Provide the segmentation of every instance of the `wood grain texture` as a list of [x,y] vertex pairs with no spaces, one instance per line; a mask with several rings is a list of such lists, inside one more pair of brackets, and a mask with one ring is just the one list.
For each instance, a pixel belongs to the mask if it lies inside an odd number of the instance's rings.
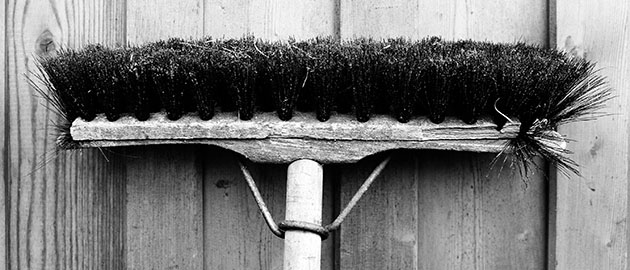
[[[417,269],[418,259],[418,224],[417,159],[407,151],[395,155],[385,169],[341,225],[339,230],[340,240],[339,269]],[[375,157],[356,164],[345,166],[341,169],[340,205],[344,207],[373,169],[381,160]]]
[[81,147],[92,147],[169,144],[209,144],[219,146],[240,153],[252,161],[268,163],[289,163],[296,160],[306,158],[325,163],[344,163],[355,162],[369,155],[392,149],[438,149],[460,151],[487,152],[498,152],[504,150],[504,145],[518,134],[519,124],[508,124],[500,131],[496,131],[496,125],[489,120],[482,120],[474,125],[468,125],[454,119],[448,119],[440,124],[434,124],[425,118],[418,118],[404,124],[386,116],[377,116],[365,123],[360,123],[347,115],[336,115],[326,122],[320,122],[307,113],[299,113],[291,121],[281,121],[272,113],[261,114],[248,121],[241,121],[231,114],[220,114],[208,121],[203,121],[191,114],[176,121],[168,120],[163,113],[155,113],[146,121],[139,121],[131,116],[126,116],[114,122],[107,121],[102,115],[89,122],[78,119],[74,121],[70,130],[71,136]]
[[33,223],[42,222],[46,229],[44,237],[45,243],[49,241],[54,242],[45,246],[46,255],[41,266],[35,266],[31,264],[32,269],[79,269],[87,268],[98,269],[110,269],[123,268],[125,263],[122,259],[124,246],[124,209],[125,167],[121,157],[116,154],[110,153],[106,156],[98,151],[75,152],[58,165],[59,169],[50,179],[60,178],[65,180],[58,180],[48,185],[47,190],[52,190],[52,198],[47,200],[56,203],[42,207],[49,214],[40,221],[34,220]]
[[579,123],[560,127],[560,131],[579,143],[570,144],[569,149],[574,152],[573,158],[579,164],[583,177],[567,176],[558,173],[555,194],[555,205],[550,226],[554,234],[550,240],[550,269],[628,269],[628,246],[630,234],[627,220],[629,188],[628,179],[628,141],[629,135],[628,124],[629,112],[628,107],[630,83],[628,75],[630,71],[630,3],[626,1],[595,1],[585,0],[577,1],[555,0],[556,12],[551,20],[556,22],[557,36],[553,37],[558,47],[576,56],[582,56],[589,60],[597,62],[602,74],[607,76],[616,98],[610,101],[604,110],[612,115],[591,122]]
[[264,0],[247,1],[243,0],[232,1],[224,0],[207,0],[205,6],[205,34],[219,38],[227,38],[240,37],[244,35],[254,35],[259,38],[274,40],[285,40],[290,37],[298,39],[311,38],[317,36],[330,36],[335,34],[337,21],[335,0],[312,0],[300,1],[282,0],[278,1]]
[[496,125],[489,119],[482,119],[471,126],[451,117],[439,124],[431,123],[428,118],[415,118],[406,123],[401,123],[389,116],[383,115],[374,116],[368,121],[363,123],[348,115],[334,115],[329,121],[321,122],[308,113],[297,113],[291,120],[283,121],[278,118],[275,113],[261,113],[246,121],[240,120],[233,113],[220,113],[210,120],[204,121],[193,115],[186,115],[176,121],[169,120],[164,113],[155,113],[146,121],[140,121],[131,116],[124,116],[113,122],[108,121],[104,115],[100,115],[94,120],[87,122],[79,118],[74,121],[70,129],[72,139],[78,141],[101,140],[160,140],[175,139],[188,140],[211,139],[228,139],[307,138],[316,140],[339,141],[428,141],[513,139],[518,135],[520,123],[508,123],[499,131]]
[[419,12],[418,1],[404,0],[371,0],[367,1],[355,0],[340,0],[340,34],[342,39],[349,39],[363,37],[385,38],[392,37],[408,37],[414,39],[421,38],[419,31],[422,18],[418,16]]
[[[0,20],[0,124],[0,152],[0,200],[3,204],[0,207],[0,270],[6,270],[8,266],[9,249],[7,240],[9,235],[7,226],[9,207],[9,201],[7,195],[7,188],[9,180],[9,174],[8,143],[8,123],[6,115],[8,107],[8,102],[7,95],[8,91],[7,78],[8,66],[6,60],[6,42],[5,38],[6,28],[6,19]],[[0,18],[6,18],[6,0],[0,2]]]
[[507,2],[498,0],[484,1],[453,0],[445,1],[418,1],[421,20],[419,31],[421,36],[434,35],[438,34],[448,39],[463,39],[488,40],[498,42],[512,42],[521,41],[545,45],[547,41],[547,0],[520,0]]
[[447,39],[470,39],[508,42],[521,41],[546,44],[547,36],[546,26],[547,22],[546,5],[546,0],[522,0],[506,2],[498,0],[486,1],[453,0],[439,1],[405,0],[341,0],[341,35],[343,39],[365,36],[371,36],[377,38],[396,37],[401,36],[416,39],[428,36],[441,36]]
[[[322,223],[323,201],[323,166],[314,160],[302,159],[293,162],[288,166],[287,177],[285,207],[285,220],[292,222],[303,222],[313,224],[320,226],[326,226]],[[321,270],[321,257],[322,243],[323,239],[317,233],[300,230],[287,230],[284,234],[284,270]]]
[[[205,269],[282,269],[283,240],[273,235],[266,225],[246,184],[240,173],[235,156],[227,151],[210,147],[204,147],[204,194],[205,198],[204,217],[205,230],[204,239],[206,250]],[[247,164],[272,215],[277,222],[282,220],[284,213],[284,203],[286,180],[286,165],[271,165],[258,166]]]
[[[505,169],[501,172],[501,161],[493,169],[490,164],[494,156],[490,154],[454,153],[428,151],[419,155],[418,176],[418,230],[419,269],[542,269],[546,258],[546,209],[547,179],[542,176],[520,177],[518,172]],[[444,160],[458,161],[464,165],[454,168],[453,164]]]
[[[52,20],[61,27],[59,30],[48,29],[51,33],[50,37],[54,37],[55,44],[45,43],[51,40],[44,40],[40,46],[42,50],[58,49],[57,46],[66,47],[80,47],[92,43],[99,43],[110,46],[117,46],[124,45],[126,41],[126,0],[99,1],[95,0],[85,1],[51,1],[54,13],[41,19]],[[86,31],[85,28],[97,28],[99,31]],[[42,36],[46,39],[46,34]]]
[[[546,202],[539,197],[547,192],[546,180],[539,176],[518,180],[519,176],[508,170],[500,172],[500,167],[491,168],[492,154],[452,153],[440,151],[426,151],[421,153],[407,152],[396,154],[388,167],[342,225],[341,234],[340,269],[540,269],[544,264],[546,253]],[[341,201],[343,205],[349,200],[377,160],[373,158],[372,162],[362,162],[344,169],[342,176]],[[444,160],[455,160],[465,165],[453,170],[453,164]]]
[[[393,169],[396,176],[386,185],[371,189],[377,194],[363,201],[359,211],[351,213],[352,221],[348,226],[342,225],[341,248],[341,268],[406,269],[542,269],[545,265],[545,243],[546,220],[544,209],[547,202],[546,195],[540,187],[544,181],[544,174],[540,171],[529,179],[530,185],[538,187],[521,191],[524,179],[513,169],[507,168],[501,173],[489,169],[490,157],[486,154],[427,152],[418,156],[399,157],[401,163],[413,163]],[[415,39],[428,35],[436,35],[451,39],[468,38],[493,41],[514,41],[520,39],[531,43],[546,44],[546,1],[463,1],[363,1],[341,0],[341,38],[346,39],[361,36],[384,37],[403,36]],[[342,187],[342,202],[352,195],[349,190]],[[438,211],[433,206],[441,206],[449,211]],[[349,183],[362,180],[343,180],[342,185]],[[400,230],[391,230],[392,226],[405,228]],[[367,166],[358,170],[372,170]],[[411,206],[397,208],[397,204]],[[397,216],[396,211],[407,211]],[[388,212],[382,209],[389,206]],[[498,211],[501,215],[491,212]]]
[[[274,236],[268,228],[263,219],[237,165],[237,157],[228,151],[213,147],[203,147],[204,157],[204,216],[205,232],[204,237],[206,257],[204,265],[206,269],[282,269],[283,261],[283,240]],[[282,221],[284,217],[287,165],[266,165],[249,163],[248,166],[260,191],[276,222]],[[325,167],[323,219],[325,223],[332,220],[334,198],[332,176]],[[333,269],[334,257],[333,251],[334,235],[322,243],[322,269]]]
[[[145,148],[141,160],[127,170],[134,170],[134,177],[129,177],[127,187],[126,239],[127,247],[125,257],[128,268],[135,269],[177,267],[181,269],[203,269],[204,248],[203,243],[203,198],[202,181],[203,173],[196,148],[191,146]],[[200,37],[203,33],[203,0],[169,1],[127,0],[127,42],[137,44],[172,37]]]
[[147,147],[137,148],[130,152],[127,161],[127,184],[126,191],[127,195],[126,216],[126,263],[127,269],[203,269],[203,216],[202,167],[193,148],[189,146],[168,146],[164,147]]
[[4,38],[5,57],[3,63],[4,94],[3,111],[5,131],[4,144],[7,155],[4,164],[6,171],[8,201],[4,204],[9,216],[8,246],[9,254],[7,269],[99,269],[122,268],[122,217],[120,209],[124,205],[119,187],[125,173],[115,155],[108,155],[109,163],[97,149],[71,153],[55,152],[55,122],[58,118],[47,106],[46,102],[27,83],[25,77],[34,67],[33,57],[51,54],[61,47],[73,47],[90,42],[97,42],[118,32],[114,16],[104,16],[106,12],[118,14],[124,12],[117,7],[118,1],[99,2],[37,1],[4,1]]
[[251,161],[265,163],[288,163],[300,159],[312,159],[324,164],[333,163],[354,163],[368,156],[394,149],[432,149],[452,151],[483,152],[492,152],[497,153],[505,149],[506,140],[473,140],[469,141],[455,140],[419,142],[407,141],[381,141],[377,142],[357,141],[328,141],[305,139],[265,139],[263,140],[141,140],[119,141],[91,141],[83,143],[79,143],[79,147],[89,148],[96,147],[130,146],[145,145],[178,144],[213,145],[239,153]]
[[140,44],[161,39],[167,39],[172,37],[191,38],[201,37],[204,33],[204,0],[186,0],[180,1],[158,0],[128,0],[126,17],[127,21],[127,39],[130,44]]

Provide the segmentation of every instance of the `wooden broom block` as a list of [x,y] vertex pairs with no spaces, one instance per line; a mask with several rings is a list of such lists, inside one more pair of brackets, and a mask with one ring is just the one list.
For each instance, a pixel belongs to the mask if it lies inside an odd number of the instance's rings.
[[323,163],[346,163],[355,162],[369,155],[392,149],[434,149],[477,152],[499,152],[509,140],[516,137],[520,126],[518,123],[507,123],[500,132],[494,123],[488,119],[483,119],[472,125],[450,118],[439,124],[434,124],[426,118],[416,118],[407,123],[401,123],[389,116],[383,115],[374,116],[368,122],[362,123],[356,121],[352,115],[333,115],[329,121],[319,122],[311,113],[296,113],[290,121],[282,121],[273,113],[259,113],[252,120],[245,121],[239,120],[235,113],[220,113],[210,120],[204,121],[193,115],[187,115],[176,121],[167,120],[165,113],[155,113],[146,121],[139,121],[129,115],[113,122],[108,121],[102,115],[89,122],[78,119],[73,122],[70,130],[72,138],[82,147],[104,147],[165,144],[203,144],[214,145],[240,153],[252,161],[267,163],[288,163],[301,159],[309,159]]

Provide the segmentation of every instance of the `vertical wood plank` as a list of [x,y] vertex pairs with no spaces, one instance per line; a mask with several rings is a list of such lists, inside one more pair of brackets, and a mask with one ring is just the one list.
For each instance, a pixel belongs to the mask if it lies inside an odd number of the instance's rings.
[[274,40],[285,40],[290,37],[298,39],[311,38],[317,36],[329,36],[335,34],[337,15],[336,0],[313,0],[301,1],[283,0],[279,1],[263,0],[246,1],[242,0],[233,1],[221,0],[206,0],[205,34],[219,38],[224,37],[229,38],[252,34],[257,37]]
[[628,239],[630,235],[627,224],[629,187],[628,180],[628,140],[629,136],[628,123],[629,112],[628,105],[630,82],[628,75],[630,71],[630,4],[626,1],[599,1],[583,0],[577,1],[555,0],[556,11],[551,20],[556,22],[556,36],[552,36],[558,47],[578,56],[597,62],[602,74],[607,76],[616,97],[608,103],[605,111],[612,115],[590,122],[573,124],[561,127],[559,131],[578,142],[569,145],[570,150],[576,153],[572,156],[580,165],[583,177],[567,176],[558,173],[555,188],[555,206],[552,213],[551,229],[554,234],[551,240],[549,269],[628,269]]
[[534,0],[526,1],[522,0],[505,2],[500,0],[482,1],[458,0],[450,0],[448,1],[432,1],[418,1],[421,20],[420,25],[420,36],[433,35],[437,33],[448,39],[465,39],[488,40],[502,42],[510,42],[521,41],[546,45],[548,32],[547,27],[547,0]]
[[[517,172],[508,170],[500,171],[500,165],[491,170],[489,165],[493,158],[490,154],[456,153],[429,151],[421,155],[418,169],[419,193],[419,240],[419,269],[543,269],[546,252],[546,202],[541,199],[547,191],[546,180],[539,175],[521,179]],[[458,162],[461,166],[456,166],[447,160]]]
[[[340,264],[339,269],[418,269],[418,244],[417,240],[418,224],[417,158],[410,152],[405,152],[394,156],[386,168],[346,219],[340,229]],[[373,157],[355,164],[343,167],[341,174],[341,185],[340,194],[341,207],[344,207],[373,169],[381,160],[377,157]]]
[[[240,173],[235,155],[225,150],[210,147],[205,150],[205,182],[204,186],[205,202],[204,220],[205,226],[206,269],[281,269],[283,264],[283,240],[278,238],[271,233],[261,216],[251,194]],[[277,222],[281,221],[284,215],[285,205],[284,201],[286,189],[286,165],[263,165],[247,164],[254,178],[266,203]]]
[[192,146],[164,146],[135,148],[127,162],[127,200],[126,259],[128,269],[203,269],[203,250],[202,169]]
[[[0,207],[0,270],[6,270],[8,265],[8,244],[7,240],[8,234],[7,218],[9,207],[8,200],[6,192],[7,190],[9,163],[7,152],[8,140],[8,124],[6,115],[8,108],[8,101],[6,97],[8,90],[6,80],[7,76],[6,48],[7,44],[5,39],[6,29],[6,19],[0,19],[0,124],[0,152],[0,200],[3,204]],[[0,2],[0,18],[6,18],[6,8],[7,0]]]
[[[353,213],[352,222],[341,226],[341,269],[383,268],[428,269],[539,269],[545,266],[546,234],[546,187],[544,175],[541,171],[524,181],[519,173],[506,168],[502,173],[490,169],[491,158],[486,155],[427,151],[412,156],[400,154],[401,164],[417,157],[417,163],[391,168],[398,177],[387,177],[377,181],[392,179],[389,184],[372,189],[376,194],[362,202],[360,210]],[[450,39],[466,38],[495,41],[524,41],[545,45],[547,38],[547,20],[546,1],[470,1],[462,0],[440,1],[417,1],[407,0],[389,1],[375,0],[365,1],[341,0],[341,39],[365,36],[379,38],[403,36],[415,39],[430,35],[440,36]],[[391,247],[404,248],[404,243],[394,241],[400,232],[390,230],[392,221],[397,227],[414,221],[415,234],[409,235],[409,242],[415,243],[416,254],[397,252],[395,256],[406,254],[404,259],[391,259]],[[342,182],[341,202],[348,201],[362,177],[348,176]],[[416,212],[410,211],[403,216],[395,214],[398,208],[392,207],[386,211],[382,209],[397,202],[414,205]],[[372,169],[367,166],[360,169],[368,172]],[[371,243],[366,239],[378,238]],[[362,245],[364,250],[357,251]],[[413,264],[406,263],[415,260]]]
[[[401,0],[395,0],[391,1],[383,0],[370,0],[366,1],[350,0],[340,0],[340,34],[343,39],[349,39],[361,37],[387,38],[390,37],[408,37],[414,39],[420,38],[420,23],[422,19],[419,15],[419,1]],[[431,4],[437,4],[432,2]]]
[[[546,247],[546,202],[543,198],[547,191],[545,179],[538,174],[526,179],[521,179],[517,172],[506,170],[499,172],[499,168],[490,169],[491,155],[431,151],[418,155],[409,153],[397,155],[397,159],[393,161],[342,226],[340,234],[341,253],[340,266],[343,269],[540,269],[545,263]],[[369,172],[371,165],[361,164],[347,168],[343,171],[341,195],[342,206],[348,201]],[[459,166],[450,162],[458,162]]]
[[[252,1],[248,0],[206,0],[205,9],[204,25],[205,27],[205,34],[215,38],[238,38],[249,34],[253,34],[250,25],[250,8]],[[262,10],[257,12],[263,13]]]
[[204,0],[198,0],[171,1],[167,0],[129,0],[127,3],[127,39],[132,44],[140,44],[145,42],[174,37],[188,38],[201,36],[204,32]]
[[[125,169],[123,159],[118,154],[110,153],[106,156],[98,151],[83,151],[69,154],[64,160],[54,160],[57,169],[50,177],[53,181],[47,184],[46,189],[53,192],[48,200],[55,203],[45,203],[46,217],[33,217],[39,219],[33,222],[42,222],[46,228],[43,245],[44,255],[41,265],[36,267],[31,263],[31,269],[81,269],[85,268],[100,269],[115,269],[124,267],[122,258],[124,241],[123,237],[124,207],[125,203],[124,192]],[[35,250],[31,250],[26,256],[32,258]]]
[[[204,202],[205,250],[206,256],[204,269],[282,269],[283,261],[283,240],[273,235],[265,223],[238,167],[236,156],[228,151],[208,146],[204,151]],[[253,164],[247,164],[260,191],[276,222],[284,219],[287,165]],[[323,219],[324,223],[332,221],[334,199],[332,174],[326,172],[325,166]],[[322,243],[322,269],[334,269],[334,235]]]
[[[126,220],[126,248],[125,260],[129,269],[162,268],[203,269],[204,253],[203,241],[204,237],[203,210],[202,166],[194,146],[181,147],[149,147],[138,152],[140,159],[128,165]],[[127,0],[127,41],[132,44],[142,44],[146,42],[173,37],[198,37],[203,34],[204,0],[169,1]]]
[[547,37],[547,15],[546,10],[547,0],[526,1],[522,0],[505,2],[500,0],[484,1],[456,0],[434,1],[412,0],[341,0],[341,37],[346,38],[369,36],[379,38],[405,36],[416,39],[428,36],[441,36],[447,39],[469,39],[500,41],[504,42],[525,41],[545,44]]
[[[35,66],[32,56],[50,54],[61,46],[70,47],[78,46],[88,41],[96,42],[119,30],[115,25],[114,17],[102,16],[107,10],[117,14],[123,11],[114,6],[118,1],[79,3],[61,1],[4,1],[6,17],[1,18],[7,24],[3,27],[5,40],[3,44],[5,51],[3,80],[5,80],[3,105],[5,121],[4,146],[7,154],[5,158],[8,200],[4,207],[8,209],[9,221],[8,228],[9,256],[8,269],[76,269],[83,268],[102,269],[122,267],[120,256],[122,252],[120,213],[114,210],[122,205],[119,181],[124,177],[124,171],[120,170],[120,161],[112,154],[108,163],[97,150],[69,153],[55,151],[55,128],[53,124],[57,117],[26,81],[24,75]],[[81,23],[80,18],[91,18]],[[80,13],[72,12],[81,9]]]

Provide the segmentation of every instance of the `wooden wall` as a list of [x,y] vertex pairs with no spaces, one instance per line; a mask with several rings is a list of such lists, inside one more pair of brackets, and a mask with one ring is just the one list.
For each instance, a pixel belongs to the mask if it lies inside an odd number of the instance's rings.
[[[628,129],[627,96],[630,46],[629,19],[630,6],[622,0],[601,3],[595,0],[432,1],[424,0],[306,0],[302,1],[148,0],[83,1],[3,0],[0,6],[0,49],[0,108],[1,130],[0,159],[2,163],[0,191],[4,204],[0,209],[0,269],[281,269],[282,241],[274,237],[264,224],[236,166],[234,155],[218,148],[201,146],[169,146],[56,152],[54,146],[54,114],[27,83],[24,76],[33,66],[33,56],[52,53],[61,47],[77,47],[98,41],[109,45],[134,44],[172,36],[191,37],[210,35],[217,37],[238,37],[248,33],[268,39],[303,38],[330,34],[340,38],[439,35],[451,39],[468,38],[497,41],[519,41],[570,49],[600,63],[620,96],[608,107],[615,115],[595,123],[574,125],[562,130],[580,141],[570,145],[583,168],[584,178],[568,178],[541,171],[524,178],[514,171],[488,167],[492,155],[433,151],[400,152],[342,226],[323,246],[323,269],[575,269],[627,269]],[[378,155],[352,165],[325,165],[324,222],[329,222],[379,161]],[[286,165],[249,164],[274,217],[281,221],[284,211]]]
[[121,31],[119,21],[123,15],[120,3],[115,1],[84,2],[80,1],[3,1],[3,47],[2,78],[5,86],[2,90],[3,118],[3,172],[6,192],[2,193],[4,204],[6,228],[4,236],[6,251],[1,268],[12,269],[50,269],[121,268],[123,255],[124,193],[125,168],[118,158],[112,155],[104,156],[97,150],[86,150],[74,152],[56,152],[54,147],[55,115],[27,83],[25,76],[34,67],[33,56],[52,53],[61,46],[75,47],[90,42],[102,42],[111,45],[121,42],[116,34]]
[[612,115],[593,122],[573,124],[562,127],[560,131],[581,142],[568,146],[575,152],[574,159],[581,165],[584,178],[569,177],[559,174],[553,194],[554,211],[551,217],[551,222],[555,237],[551,239],[550,246],[553,255],[549,261],[549,269],[628,269],[629,226],[627,226],[629,185],[628,178],[629,99],[630,81],[630,2],[622,0],[610,1],[556,0],[553,7],[556,11],[551,22],[554,27],[551,38],[557,47],[598,62],[598,67],[607,77],[615,92],[616,98],[608,103],[606,111]]

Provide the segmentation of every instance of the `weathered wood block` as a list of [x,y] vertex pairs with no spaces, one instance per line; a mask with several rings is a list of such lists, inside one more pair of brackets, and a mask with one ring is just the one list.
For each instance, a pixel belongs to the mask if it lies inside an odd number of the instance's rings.
[[176,121],[171,121],[162,113],[154,113],[148,121],[140,121],[130,116],[126,116],[114,122],[107,121],[103,115],[89,122],[78,119],[74,121],[70,130],[72,138],[82,147],[103,147],[164,144],[203,144],[214,145],[240,153],[252,161],[270,163],[288,163],[300,159],[309,159],[324,163],[350,163],[379,152],[394,149],[434,149],[479,152],[499,152],[509,140],[517,136],[520,124],[516,123],[509,123],[499,130],[493,122],[484,118],[472,126],[455,119],[448,119],[443,123],[435,124],[424,118],[416,118],[407,123],[400,123],[391,117],[383,115],[376,116],[362,124],[349,115],[333,115],[329,121],[319,122],[312,114],[298,113],[289,121],[283,121],[277,118],[274,113],[262,113],[247,121],[239,120],[234,113],[220,113],[211,120],[203,121],[194,115],[188,115]]

